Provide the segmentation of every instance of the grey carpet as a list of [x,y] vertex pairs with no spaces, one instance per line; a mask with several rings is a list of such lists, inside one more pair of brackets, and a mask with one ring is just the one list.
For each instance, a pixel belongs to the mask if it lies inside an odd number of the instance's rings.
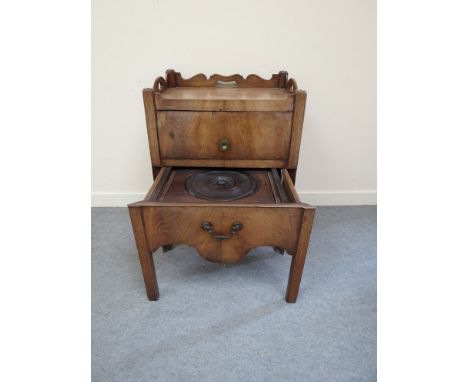
[[318,207],[297,304],[287,304],[284,300],[290,262],[290,255],[281,256],[268,247],[253,250],[242,264],[225,266],[211,263],[200,258],[189,246],[179,246],[167,253],[158,250],[154,255],[161,296],[158,302],[149,302],[146,297],[127,208],[95,208],[92,212],[92,374],[94,382],[203,381],[376,381],[376,207]]

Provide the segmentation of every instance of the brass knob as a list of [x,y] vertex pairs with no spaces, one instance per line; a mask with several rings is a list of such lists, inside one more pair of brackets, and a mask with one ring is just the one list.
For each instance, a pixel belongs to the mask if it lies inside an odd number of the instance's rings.
[[211,232],[213,231],[213,227],[212,223],[208,222],[204,222],[201,224],[201,228],[204,230],[209,231],[207,232]]
[[242,223],[236,222],[232,224],[231,228],[231,232],[234,234],[241,230],[243,227]]
[[224,152],[228,151],[230,147],[230,141],[226,138],[221,138],[223,139],[219,140],[218,145],[219,151]]

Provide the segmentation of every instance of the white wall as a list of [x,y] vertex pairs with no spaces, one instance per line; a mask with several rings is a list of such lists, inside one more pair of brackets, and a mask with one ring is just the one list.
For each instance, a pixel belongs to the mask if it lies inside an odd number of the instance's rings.
[[303,201],[319,205],[376,204],[376,7],[374,0],[334,0],[274,1],[243,0],[229,1],[204,0],[194,1],[168,0],[93,0],[92,27],[92,198],[94,206],[121,205],[138,200],[150,186],[152,179],[141,90],[152,85],[155,78],[170,68],[180,71],[185,78],[198,73],[243,74],[256,73],[267,78],[280,70],[286,70],[308,94],[298,173],[297,187]]

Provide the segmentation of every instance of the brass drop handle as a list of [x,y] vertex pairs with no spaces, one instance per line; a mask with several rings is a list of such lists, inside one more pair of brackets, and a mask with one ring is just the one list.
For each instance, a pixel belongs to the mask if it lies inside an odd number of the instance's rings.
[[242,223],[236,222],[232,223],[230,233],[227,235],[223,235],[219,233],[214,231],[213,223],[209,222],[204,222],[201,224],[201,228],[209,233],[209,235],[216,239],[221,240],[232,238],[236,233],[240,231],[243,227]]
[[230,142],[227,138],[223,138],[219,140],[218,145],[219,151],[224,152],[228,151],[230,147]]

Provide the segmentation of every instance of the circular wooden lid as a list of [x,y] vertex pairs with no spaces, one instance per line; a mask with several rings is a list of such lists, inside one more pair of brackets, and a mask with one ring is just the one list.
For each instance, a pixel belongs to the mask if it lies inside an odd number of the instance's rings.
[[244,198],[255,193],[257,186],[257,182],[253,177],[247,174],[235,171],[226,171],[221,170],[217,171],[211,171],[191,174],[186,180],[185,185],[187,191],[193,196],[204,199],[216,201],[230,201]]

